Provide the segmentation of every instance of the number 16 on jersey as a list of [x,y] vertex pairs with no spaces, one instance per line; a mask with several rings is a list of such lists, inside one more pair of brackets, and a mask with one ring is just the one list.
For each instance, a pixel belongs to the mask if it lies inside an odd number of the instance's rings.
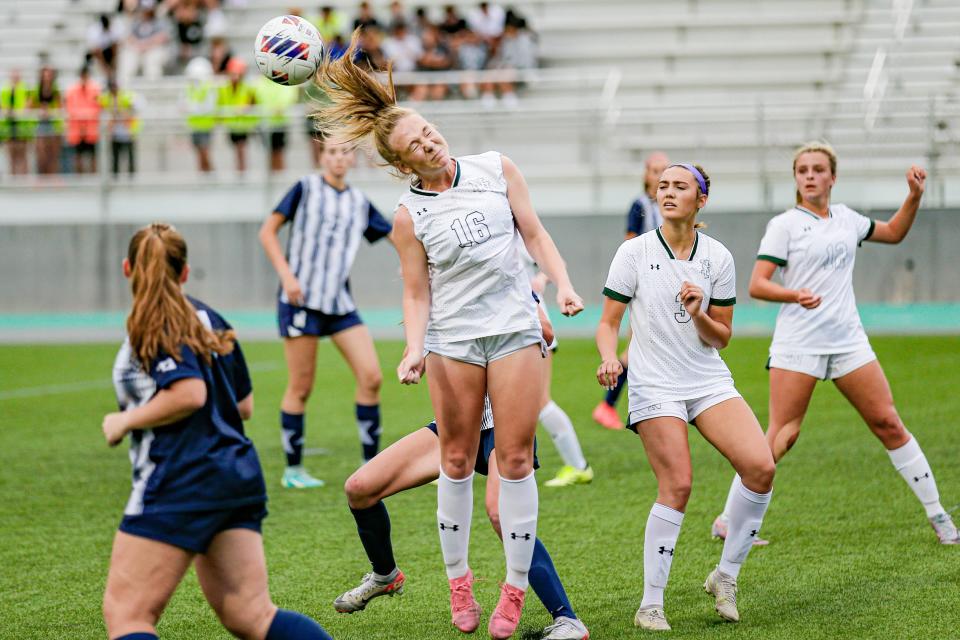
[[463,219],[458,218],[454,220],[450,227],[456,234],[460,248],[465,248],[480,244],[487,241],[490,237],[490,231],[488,225],[484,222],[485,218],[484,214],[478,211],[473,211],[464,216]]

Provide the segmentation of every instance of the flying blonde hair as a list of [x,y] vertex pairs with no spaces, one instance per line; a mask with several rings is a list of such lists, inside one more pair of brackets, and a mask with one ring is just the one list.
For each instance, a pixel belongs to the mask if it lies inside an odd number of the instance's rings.
[[[792,165],[793,171],[795,174],[797,161],[802,154],[814,152],[819,152],[825,154],[828,158],[832,176],[837,176],[837,156],[835,151],[831,145],[825,141],[811,141],[802,145],[794,152]],[[799,188],[795,194],[796,204],[800,204],[803,200]]]
[[185,345],[209,366],[213,352],[224,356],[233,350],[235,334],[232,330],[213,332],[202,324],[193,306],[182,292],[180,282],[187,260],[187,247],[183,238],[171,224],[153,223],[136,231],[129,244],[127,258],[130,267],[133,304],[126,324],[128,336],[134,353],[142,365],[148,368],[161,352],[181,361],[181,345]]

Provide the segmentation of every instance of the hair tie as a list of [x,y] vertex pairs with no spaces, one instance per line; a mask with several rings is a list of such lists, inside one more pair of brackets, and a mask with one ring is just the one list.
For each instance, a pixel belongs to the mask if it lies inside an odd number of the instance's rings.
[[685,163],[675,163],[670,165],[670,167],[681,167],[689,171],[694,176],[697,181],[701,191],[704,195],[708,195],[708,190],[706,181],[703,175],[693,164]]

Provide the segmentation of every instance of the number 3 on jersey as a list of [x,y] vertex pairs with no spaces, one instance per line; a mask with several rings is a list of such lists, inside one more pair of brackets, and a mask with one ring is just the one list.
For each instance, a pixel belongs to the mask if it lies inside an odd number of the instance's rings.
[[679,312],[674,313],[675,320],[679,323],[685,323],[690,322],[691,318],[688,313],[680,297],[679,292],[676,297],[676,301],[679,305],[680,309]]
[[466,215],[462,220],[458,218],[453,221],[451,228],[455,233],[457,237],[460,248],[470,247],[487,241],[490,237],[490,231],[488,226],[484,223],[485,217],[480,211],[473,211]]

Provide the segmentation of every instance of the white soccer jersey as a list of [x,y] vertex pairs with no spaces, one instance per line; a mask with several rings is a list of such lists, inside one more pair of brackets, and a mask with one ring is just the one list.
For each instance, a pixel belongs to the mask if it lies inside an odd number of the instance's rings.
[[426,344],[454,342],[539,328],[536,307],[521,256],[523,242],[516,227],[509,201],[499,152],[457,158],[457,168],[452,187],[440,193],[424,191],[414,186],[397,203],[406,207],[413,221],[415,236],[423,245],[427,255],[430,281],[431,306],[426,336]]
[[633,333],[629,349],[628,386],[630,411],[637,410],[659,401],[691,400],[732,388],[733,382],[730,372],[715,348],[707,345],[700,339],[695,326],[679,299],[682,282],[689,281],[701,287],[704,293],[702,308],[706,311],[709,306],[732,306],[736,301],[734,261],[729,251],[717,240],[699,232],[688,260],[676,260],[658,228],[623,243],[614,257],[603,293],[612,299],[629,304],[631,326]]
[[799,206],[793,208],[770,219],[756,259],[772,262],[780,267],[784,286],[790,289],[808,288],[814,293],[822,296],[822,303],[815,309],[806,309],[795,303],[781,305],[770,350],[777,353],[832,354],[856,351],[869,344],[858,314],[852,282],[856,250],[859,244],[871,236],[875,225],[873,221],[842,204],[829,206],[829,218],[822,218]]

